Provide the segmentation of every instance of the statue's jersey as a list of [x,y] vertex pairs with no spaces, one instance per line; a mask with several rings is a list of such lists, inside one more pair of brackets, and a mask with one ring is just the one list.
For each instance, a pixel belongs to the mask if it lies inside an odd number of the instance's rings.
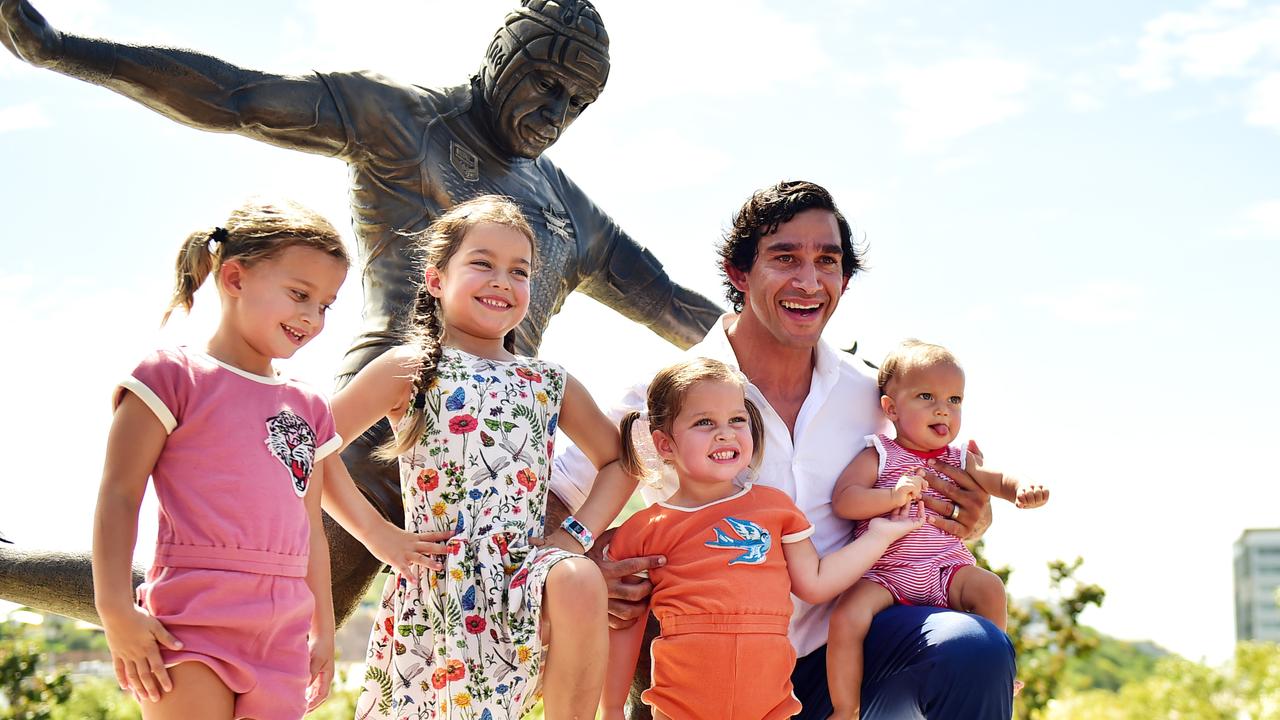
[[362,333],[343,366],[343,374],[355,372],[394,341],[387,333],[407,316],[417,285],[405,280],[417,273],[404,234],[421,231],[443,212],[457,203],[488,193],[508,196],[520,206],[534,231],[538,248],[528,316],[517,330],[517,352],[535,355],[546,326],[571,291],[578,289],[675,341],[695,342],[719,312],[710,302],[696,305],[673,300],[673,286],[655,257],[635,243],[549,160],[498,157],[468,111],[477,100],[471,84],[439,90],[402,85],[370,72],[319,74],[334,102],[347,139],[338,156],[348,162],[351,175],[351,205],[354,229],[364,255],[365,312]]

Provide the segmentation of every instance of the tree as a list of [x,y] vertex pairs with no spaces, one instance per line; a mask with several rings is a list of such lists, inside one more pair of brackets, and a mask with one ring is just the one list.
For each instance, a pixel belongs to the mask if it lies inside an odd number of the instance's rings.
[[41,669],[41,656],[38,643],[33,640],[25,626],[10,622],[0,622],[0,720],[50,720],[53,707],[66,701],[72,692],[71,683],[66,673],[43,673]]
[[1124,685],[1118,691],[1092,690],[1068,694],[1052,702],[1044,716],[1044,720],[1146,720],[1150,718],[1165,718],[1207,720],[1280,720],[1280,648],[1271,643],[1242,643],[1237,646],[1234,662],[1221,669],[1215,669],[1174,655],[1160,660],[1150,676]]
[[[1100,608],[1106,593],[1099,585],[1077,581],[1075,574],[1083,563],[1082,557],[1071,562],[1056,560],[1049,562],[1050,580],[1049,598],[1022,601],[1010,604],[1007,629],[1015,649],[1018,666],[1018,679],[1025,685],[1015,701],[1015,716],[1029,720],[1041,720],[1049,702],[1061,689],[1067,676],[1066,670],[1069,660],[1089,654],[1098,644],[1097,634],[1078,624],[1079,615],[1090,605]],[[992,568],[983,555],[983,541],[979,540],[972,549],[980,565],[995,572],[1007,584],[1011,571],[1009,567]]]

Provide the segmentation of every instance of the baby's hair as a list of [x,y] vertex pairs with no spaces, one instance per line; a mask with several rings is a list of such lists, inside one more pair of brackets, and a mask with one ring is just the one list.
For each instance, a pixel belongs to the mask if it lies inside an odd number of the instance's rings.
[[272,202],[261,198],[252,198],[231,212],[224,227],[205,228],[191,233],[183,243],[175,264],[176,276],[174,292],[162,320],[164,325],[177,307],[190,313],[196,292],[210,274],[215,273],[226,262],[235,260],[247,267],[276,256],[289,247],[298,246],[313,248],[340,260],[345,266],[350,266],[350,258],[337,231],[323,216],[295,202],[286,200]]
[[913,370],[924,368],[940,363],[947,363],[960,367],[954,355],[943,346],[924,342],[914,338],[903,340],[885,359],[878,370],[878,385],[881,395],[887,394],[887,388],[891,381]]
[[[376,457],[390,461],[413,448],[426,429],[425,396],[435,382],[438,363],[443,351],[444,324],[437,299],[429,293],[424,276],[426,268],[430,266],[442,271],[461,246],[466,233],[479,224],[490,223],[515,229],[528,239],[531,247],[531,261],[536,262],[536,245],[531,227],[517,205],[506,196],[484,195],[458,204],[443,214],[425,230],[410,237],[410,250],[418,256],[417,275],[421,281],[412,311],[401,331],[401,343],[417,349],[419,369],[412,382],[411,404],[407,411],[413,417],[410,426],[390,439],[376,451]],[[504,348],[514,353],[514,330],[504,338]]]
[[[674,418],[681,412],[687,393],[699,382],[710,381],[727,382],[745,390],[746,378],[741,373],[720,361],[707,358],[695,358],[677,363],[659,371],[649,385],[647,396],[647,411],[650,430],[661,430],[668,435],[672,435]],[[621,448],[620,462],[624,471],[635,477],[645,477],[651,474],[641,459],[632,439],[633,426],[641,416],[640,412],[632,410],[620,420]],[[762,460],[764,449],[762,419],[755,404],[743,398],[750,422],[753,451],[749,467],[754,471]]]

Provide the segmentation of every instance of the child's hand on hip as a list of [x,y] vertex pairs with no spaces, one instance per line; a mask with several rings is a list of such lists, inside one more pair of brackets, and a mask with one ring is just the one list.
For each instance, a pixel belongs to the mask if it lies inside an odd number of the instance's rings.
[[387,522],[371,540],[369,547],[371,553],[413,583],[419,580],[419,566],[438,571],[444,568],[441,559],[447,551],[446,541],[454,534],[452,530],[422,533],[411,533]]
[[172,683],[160,652],[160,644],[172,650],[180,650],[182,645],[160,622],[141,607],[130,606],[120,613],[102,617],[106,638],[113,661],[116,678],[122,690],[131,691],[139,696],[144,695],[153,703],[159,701],[162,693],[172,690]]

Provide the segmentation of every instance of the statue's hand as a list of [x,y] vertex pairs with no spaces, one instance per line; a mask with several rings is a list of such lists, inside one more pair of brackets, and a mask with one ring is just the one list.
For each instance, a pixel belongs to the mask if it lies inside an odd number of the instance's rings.
[[0,0],[0,43],[22,60],[40,67],[46,67],[56,63],[61,56],[63,39],[61,33],[50,25],[36,9],[26,0]]

